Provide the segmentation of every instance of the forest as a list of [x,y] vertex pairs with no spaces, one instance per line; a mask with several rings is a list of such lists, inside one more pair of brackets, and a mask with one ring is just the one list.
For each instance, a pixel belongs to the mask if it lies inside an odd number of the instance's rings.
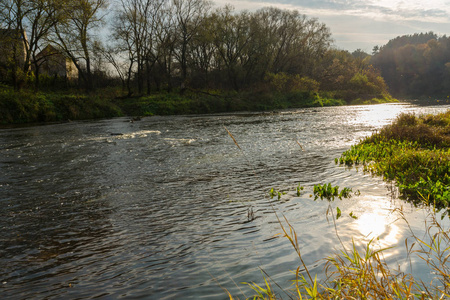
[[[449,88],[449,39],[430,33],[396,38],[384,46],[375,47],[372,56],[358,49],[352,53],[335,48],[329,27],[315,18],[308,17],[295,10],[286,10],[270,7],[252,11],[237,11],[231,6],[217,7],[210,1],[198,0],[0,0],[1,51],[0,68],[0,80],[9,95],[23,91],[55,92],[60,91],[81,94],[83,99],[92,99],[92,95],[114,99],[128,99],[126,106],[137,99],[140,107],[131,109],[138,114],[160,114],[268,109],[295,107],[388,102],[396,100],[390,96],[447,95]],[[201,103],[179,111],[167,106],[167,102],[192,101],[193,97]],[[66,69],[56,71],[49,67],[49,61],[61,56]],[[157,94],[159,104],[142,107],[143,103],[155,98]],[[67,70],[69,65],[77,75],[75,79]],[[230,104],[229,98],[236,100],[240,104]],[[226,98],[217,105],[217,98]]]
[[374,52],[371,61],[376,68],[380,69],[382,75],[389,87],[391,93],[399,97],[435,97],[447,99],[450,94],[450,38],[445,36],[439,36],[431,32],[418,34],[401,36],[391,40],[385,45],[381,47],[374,47]]

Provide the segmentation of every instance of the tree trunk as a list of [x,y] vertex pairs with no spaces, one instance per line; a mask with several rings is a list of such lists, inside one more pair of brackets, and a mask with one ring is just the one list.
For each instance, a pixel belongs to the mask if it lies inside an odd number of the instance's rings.
[[151,91],[151,68],[148,60],[146,60],[146,79],[147,91],[147,95],[150,95]]

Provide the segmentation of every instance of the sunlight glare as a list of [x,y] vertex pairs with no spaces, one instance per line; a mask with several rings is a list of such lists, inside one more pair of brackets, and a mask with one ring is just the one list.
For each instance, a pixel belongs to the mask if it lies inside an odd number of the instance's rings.
[[371,212],[362,214],[357,220],[357,227],[363,236],[369,240],[374,239],[378,239],[382,243],[388,246],[394,244],[398,242],[398,236],[399,230],[398,226],[394,223],[386,216],[382,214],[382,212]]
[[405,107],[400,105],[386,105],[380,104],[378,105],[373,105],[361,106],[356,115],[348,120],[351,125],[362,126],[368,126],[373,127],[378,130],[380,128],[390,123],[403,111],[405,111]]
[[385,232],[386,228],[386,217],[382,216],[375,213],[365,213],[359,217],[357,221],[359,231],[366,237],[370,239],[375,238],[379,236]]

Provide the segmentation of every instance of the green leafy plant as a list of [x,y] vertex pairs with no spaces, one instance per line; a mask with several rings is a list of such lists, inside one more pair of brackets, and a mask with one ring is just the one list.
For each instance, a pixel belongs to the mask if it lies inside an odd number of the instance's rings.
[[277,193],[272,187],[269,192],[269,195],[272,200],[273,198],[273,197],[277,195]]
[[356,219],[357,219],[357,216],[352,212],[350,212],[349,215],[351,218]]
[[334,201],[335,197],[337,197],[342,200],[342,198],[350,198],[351,196],[352,189],[346,187],[339,191],[339,186],[332,186],[331,183],[327,183],[329,184],[325,184],[321,185],[321,184],[314,185],[314,189],[313,191],[315,198],[316,201],[319,197],[321,200],[325,199],[329,201]]
[[285,192],[277,191],[272,188],[271,188],[269,192],[269,195],[272,200],[273,198],[273,197],[277,196],[277,199],[280,200],[282,195],[284,195],[287,193]]
[[299,183],[297,187],[296,188],[296,193],[298,197],[301,196],[301,193],[304,189],[304,187]]
[[336,219],[339,219],[340,218],[342,213],[341,212],[340,208],[338,207],[335,209],[337,210],[336,215]]

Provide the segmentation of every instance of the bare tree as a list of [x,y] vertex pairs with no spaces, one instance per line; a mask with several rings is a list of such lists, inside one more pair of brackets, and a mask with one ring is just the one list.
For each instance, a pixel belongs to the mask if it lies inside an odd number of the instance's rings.
[[176,33],[178,44],[175,53],[177,59],[180,65],[181,71],[181,88],[182,92],[186,88],[188,63],[188,46],[195,34],[200,29],[207,14],[211,6],[211,3],[205,0],[173,0],[173,11],[176,21]]
[[87,90],[92,90],[93,86],[91,64],[91,54],[94,37],[93,30],[103,23],[104,11],[108,5],[107,0],[67,0],[63,5],[59,7],[61,13],[66,17],[55,24],[54,29],[54,37],[53,41],[64,51],[66,55],[72,59]]
[[34,66],[35,78],[35,88],[38,89],[40,84],[39,75],[40,66],[46,58],[45,56],[38,56],[38,55],[44,46],[43,43],[47,38],[51,30],[63,17],[60,13],[61,11],[60,7],[63,2],[56,0],[35,0],[31,2],[30,8],[30,13],[26,15],[28,30],[29,34],[28,37],[28,48],[26,60],[26,65],[29,64]]
[[118,48],[110,45],[106,48],[102,48],[102,55],[106,60],[115,70],[121,81],[123,90],[128,90],[128,96],[131,96],[132,93],[131,88],[129,85],[128,67],[127,63],[128,63],[127,59],[121,56],[123,52]]
[[134,64],[138,89],[138,93],[142,95],[144,88],[144,84],[146,81],[147,93],[150,93],[151,79],[151,71],[158,59],[158,37],[162,29],[162,25],[161,21],[164,10],[165,0],[121,0],[121,6],[113,30],[113,35],[117,43],[115,48],[120,49],[118,52],[127,52],[129,62],[128,83],[130,81]]

